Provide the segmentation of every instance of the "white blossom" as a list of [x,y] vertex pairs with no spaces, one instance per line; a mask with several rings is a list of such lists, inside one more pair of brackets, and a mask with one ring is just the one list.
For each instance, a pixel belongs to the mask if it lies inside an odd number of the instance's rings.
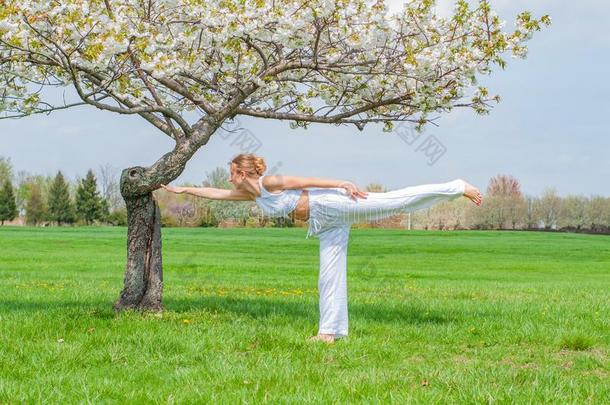
[[[119,77],[108,89],[137,103],[153,100],[133,65],[134,61],[155,80],[151,81],[163,105],[175,108],[178,114],[195,107],[192,101],[159,83],[165,78],[179,80],[215,107],[224,105],[237,86],[253,83],[259,87],[245,102],[266,109],[273,99],[281,105],[298,97],[297,111],[307,111],[313,102],[323,101],[331,107],[339,101],[347,108],[355,108],[383,93],[387,98],[409,94],[414,105],[425,111],[450,106],[473,92],[471,78],[476,74],[489,74],[495,60],[506,52],[517,58],[527,56],[526,43],[537,29],[534,18],[524,14],[517,17],[514,33],[501,31],[505,24],[492,10],[486,15],[481,7],[466,15],[457,27],[450,19],[440,18],[423,8],[424,0],[404,0],[403,11],[390,17],[386,3],[373,0],[313,0],[306,4],[301,0],[288,0],[281,3],[267,0],[260,7],[229,0],[209,0],[204,3],[191,0],[162,0],[154,2],[153,19],[147,19],[139,1],[110,2],[113,8],[111,18],[103,2],[64,1],[60,2],[23,0],[10,2],[18,7],[0,13],[0,56],[12,55],[0,68],[0,80],[8,84],[0,95],[0,111],[18,111],[25,105],[8,97],[27,99],[27,78],[39,81],[52,78],[67,84],[72,79],[64,55],[69,55],[71,65],[108,78]],[[286,56],[313,65],[315,38],[318,68],[304,77],[305,69],[281,72],[277,77],[260,75],[266,67],[285,62]],[[23,50],[57,63],[41,69],[14,56]],[[318,38],[314,23],[325,20],[330,22]],[[387,110],[400,114],[403,106],[386,106]],[[184,72],[199,80],[184,80]],[[491,56],[485,45],[488,41],[492,49]],[[24,23],[26,19],[41,35]],[[127,58],[128,45],[134,59]],[[214,83],[213,87],[206,88],[202,83]],[[87,84],[87,73],[80,77]],[[295,81],[306,85],[297,88]],[[487,20],[492,21],[488,31]]]

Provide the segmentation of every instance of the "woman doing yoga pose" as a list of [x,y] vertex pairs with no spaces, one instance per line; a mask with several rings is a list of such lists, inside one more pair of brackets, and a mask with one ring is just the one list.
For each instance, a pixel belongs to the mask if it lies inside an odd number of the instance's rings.
[[480,207],[482,198],[478,189],[461,179],[456,179],[445,183],[420,185],[402,188],[386,192],[368,192],[360,190],[352,182],[319,178],[276,175],[264,175],[266,166],[263,158],[250,154],[239,154],[230,163],[230,182],[235,186],[232,190],[207,187],[177,187],[161,185],[165,190],[176,193],[186,193],[205,198],[221,200],[255,201],[264,214],[271,217],[288,217],[308,222],[308,232],[306,238],[310,236],[318,237],[320,242],[319,300],[320,320],[318,332],[312,339],[332,343],[337,338],[348,336],[347,290],[346,273],[348,239],[351,225],[358,222],[382,219],[393,215],[419,210],[444,201],[448,201],[464,196]]

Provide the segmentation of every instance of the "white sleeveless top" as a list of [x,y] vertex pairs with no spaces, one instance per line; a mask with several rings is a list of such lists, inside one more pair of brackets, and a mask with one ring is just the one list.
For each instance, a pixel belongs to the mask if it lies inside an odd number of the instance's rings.
[[260,176],[258,180],[261,193],[261,196],[255,198],[256,203],[261,209],[265,215],[272,217],[281,217],[285,216],[294,210],[296,207],[302,191],[298,189],[286,189],[279,193],[271,193],[265,189],[262,183],[262,178],[265,176]]

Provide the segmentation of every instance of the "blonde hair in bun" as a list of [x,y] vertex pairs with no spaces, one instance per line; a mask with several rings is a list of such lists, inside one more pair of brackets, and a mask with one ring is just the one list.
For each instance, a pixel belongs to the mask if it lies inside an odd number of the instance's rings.
[[255,175],[262,176],[265,171],[266,171],[267,167],[263,158],[250,153],[246,154],[242,153],[232,159],[230,163],[235,164],[237,169],[238,170],[242,170],[249,175]]

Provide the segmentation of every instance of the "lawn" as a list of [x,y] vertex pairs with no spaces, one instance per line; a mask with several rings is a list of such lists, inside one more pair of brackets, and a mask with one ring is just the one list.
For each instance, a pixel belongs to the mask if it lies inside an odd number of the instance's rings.
[[28,402],[63,403],[352,403],[609,403],[610,397],[610,236],[533,232],[436,232],[370,229],[352,229],[348,257],[350,336],[332,345],[306,341],[317,329],[318,314],[317,297],[318,240],[305,238],[306,229],[163,229],[165,310],[162,314],[114,313],[111,306],[121,290],[125,259],[126,229],[103,227],[63,228],[1,228],[0,233],[0,404]]

